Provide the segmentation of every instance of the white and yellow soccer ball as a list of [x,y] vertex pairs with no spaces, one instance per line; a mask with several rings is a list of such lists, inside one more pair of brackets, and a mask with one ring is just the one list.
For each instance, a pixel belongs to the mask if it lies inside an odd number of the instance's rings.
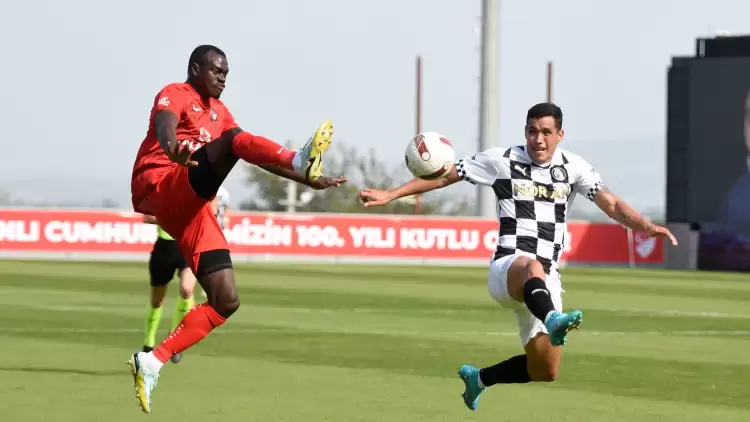
[[454,163],[455,157],[455,153],[451,143],[447,138],[440,134],[435,132],[426,132],[419,134],[410,140],[405,151],[405,162],[408,169],[414,177],[427,180],[433,180],[442,178],[447,175]]

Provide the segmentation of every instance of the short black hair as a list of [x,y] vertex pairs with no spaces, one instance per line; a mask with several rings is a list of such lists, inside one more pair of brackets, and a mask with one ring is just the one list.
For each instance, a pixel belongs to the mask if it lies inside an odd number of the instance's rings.
[[545,117],[553,117],[555,121],[556,127],[558,130],[562,130],[563,116],[562,109],[553,103],[549,102],[544,103],[540,103],[533,106],[528,110],[526,120],[527,124],[530,119],[539,119]]
[[206,63],[206,57],[209,52],[214,52],[226,58],[226,54],[219,48],[215,46],[211,45],[200,45],[194,49],[190,56],[189,60],[188,69],[193,63],[197,63],[198,65],[202,65]]

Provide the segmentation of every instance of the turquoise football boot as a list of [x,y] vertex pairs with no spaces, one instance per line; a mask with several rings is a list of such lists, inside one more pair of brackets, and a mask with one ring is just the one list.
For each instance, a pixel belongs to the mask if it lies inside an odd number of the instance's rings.
[[577,310],[567,313],[552,311],[547,317],[544,322],[546,328],[549,334],[550,341],[553,346],[558,346],[566,344],[566,337],[569,331],[573,329],[578,329],[581,323],[582,323],[583,315],[581,311]]
[[463,365],[460,369],[458,373],[465,385],[465,390],[462,395],[465,405],[471,410],[476,410],[478,405],[481,393],[485,391],[486,388],[479,388],[479,369],[469,365]]

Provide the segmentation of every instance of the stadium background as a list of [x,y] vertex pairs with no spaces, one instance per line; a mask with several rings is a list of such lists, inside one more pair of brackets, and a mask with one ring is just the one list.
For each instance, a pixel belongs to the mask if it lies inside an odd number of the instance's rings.
[[[6,41],[7,65],[0,70],[7,84],[5,154],[0,157],[0,410],[7,421],[129,421],[138,416],[123,359],[139,345],[148,287],[145,264],[156,231],[128,208],[129,171],[155,89],[182,76],[187,52],[200,42],[216,43],[227,50],[232,69],[226,97],[240,122],[295,146],[330,111],[339,129],[330,168],[352,176],[351,188],[315,195],[241,166],[228,182],[233,208],[226,234],[234,250],[243,305],[227,326],[187,353],[179,368],[166,367],[154,408],[161,421],[210,420],[450,421],[461,420],[644,421],[750,420],[747,350],[750,328],[748,271],[750,263],[745,189],[750,133],[746,108],[750,86],[750,47],[746,38],[712,34],[722,28],[746,34],[748,5],[739,1],[602,4],[598,2],[503,2],[495,16],[498,24],[495,104],[483,104],[480,92],[482,23],[480,3],[382,2],[377,5],[337,1],[213,2],[211,6],[228,14],[226,24],[206,39],[203,2],[136,2],[125,8],[83,0],[70,2],[19,2],[7,5],[9,20],[0,33]],[[559,379],[555,384],[492,389],[474,414],[462,407],[455,371],[461,363],[490,364],[519,350],[514,320],[487,297],[485,272],[497,231],[494,218],[478,217],[477,194],[469,187],[395,204],[384,214],[363,214],[351,195],[363,184],[389,185],[406,179],[401,159],[402,145],[418,128],[442,131],[454,140],[459,156],[475,151],[483,130],[494,131],[498,145],[518,138],[526,107],[547,97],[559,103],[567,114],[565,146],[592,161],[612,189],[656,221],[667,223],[682,243],[678,249],[611,223],[581,197],[575,205],[563,262],[566,305],[585,310],[586,321],[567,346]],[[499,127],[482,127],[480,116],[489,109],[497,112]],[[319,47],[330,46],[337,65],[326,67]],[[331,25],[317,32],[304,29],[326,16]],[[177,14],[188,23],[176,30],[168,17]],[[424,78],[417,84],[415,58]],[[416,85],[423,89],[416,108]]]

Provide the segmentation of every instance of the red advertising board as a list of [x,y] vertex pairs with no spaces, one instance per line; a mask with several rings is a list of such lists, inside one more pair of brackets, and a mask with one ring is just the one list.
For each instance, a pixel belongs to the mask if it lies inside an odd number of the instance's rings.
[[[469,218],[430,218],[406,216],[335,214],[233,213],[224,232],[234,254],[250,255],[319,256],[363,258],[465,260],[489,260],[495,249],[498,230],[497,221]],[[147,253],[156,238],[156,226],[142,223],[141,216],[135,213],[110,211],[19,209],[0,209],[0,251],[26,252],[95,253]],[[572,222],[568,225],[568,239],[562,260],[573,263],[628,263],[630,257],[626,230],[615,224]],[[636,263],[660,264],[663,260],[663,241],[634,233],[634,255]]]

